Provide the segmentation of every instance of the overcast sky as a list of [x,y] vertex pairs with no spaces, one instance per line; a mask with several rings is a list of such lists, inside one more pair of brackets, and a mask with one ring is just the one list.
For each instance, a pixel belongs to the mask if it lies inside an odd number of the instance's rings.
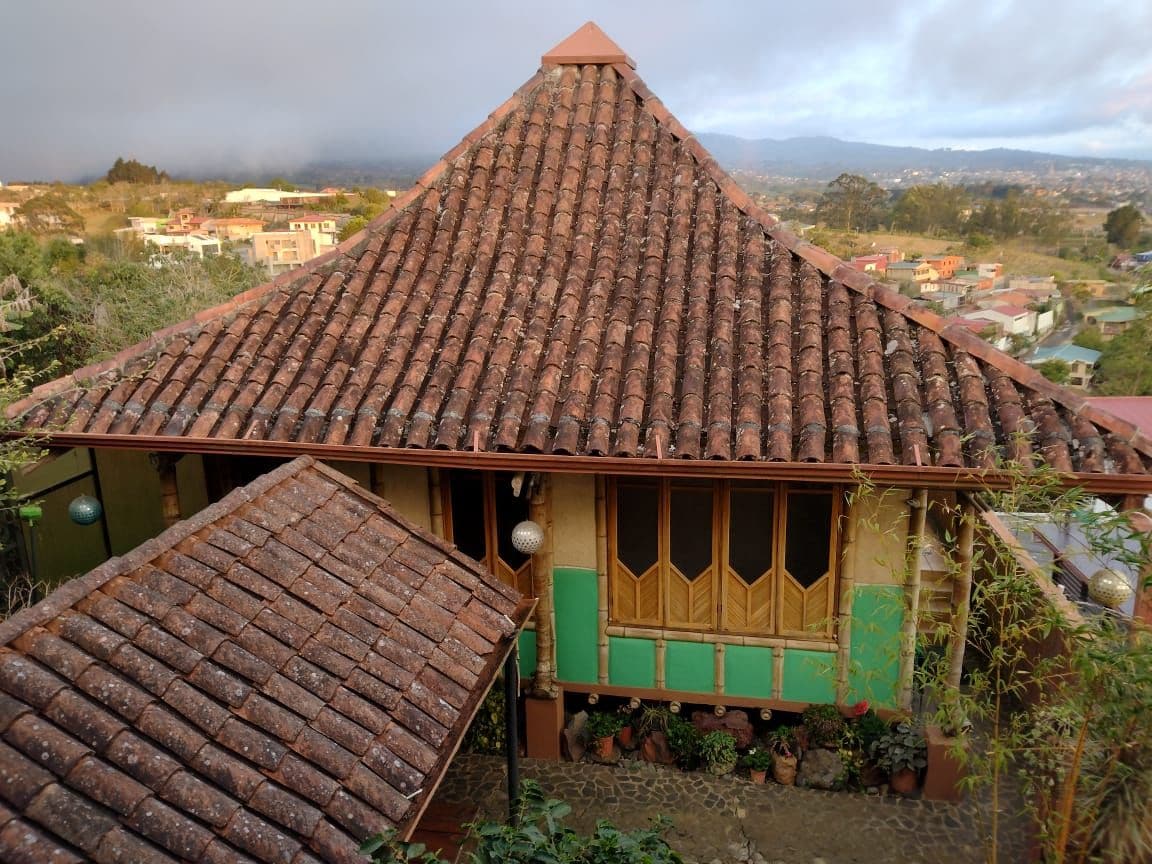
[[422,0],[410,3],[361,0],[207,0],[174,4],[143,0],[1,0],[0,179],[65,179],[102,172],[121,154],[174,171],[207,170],[223,165],[252,171],[285,169],[306,161],[348,157],[437,156],[455,143],[535,71],[542,53],[592,18],[634,58],[641,76],[688,128],[756,137],[823,135],[878,143],[961,148],[1008,146],[1062,153],[1152,158],[1152,3],[1147,0],[758,0],[625,0],[570,2],[519,0]]

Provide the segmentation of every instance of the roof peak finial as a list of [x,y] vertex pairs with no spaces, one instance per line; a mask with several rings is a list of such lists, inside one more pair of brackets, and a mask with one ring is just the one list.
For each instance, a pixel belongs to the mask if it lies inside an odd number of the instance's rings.
[[588,21],[573,33],[542,56],[542,65],[605,64],[623,63],[634,69],[636,64],[594,21]]

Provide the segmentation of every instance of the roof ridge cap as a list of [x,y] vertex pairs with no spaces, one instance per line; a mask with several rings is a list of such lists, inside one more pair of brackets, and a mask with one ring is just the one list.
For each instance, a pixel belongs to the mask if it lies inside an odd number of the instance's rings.
[[217,521],[285,480],[316,464],[312,457],[304,455],[280,466],[237,489],[187,519],[183,519],[121,556],[111,557],[83,575],[61,585],[42,600],[17,612],[0,623],[0,646],[6,645],[27,631],[56,617],[115,578],[122,576],[174,548],[181,542],[210,524]]

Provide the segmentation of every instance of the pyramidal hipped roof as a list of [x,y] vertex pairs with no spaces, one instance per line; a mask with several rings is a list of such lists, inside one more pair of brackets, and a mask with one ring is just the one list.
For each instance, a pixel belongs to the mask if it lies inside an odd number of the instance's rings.
[[939,317],[785,230],[748,197],[646,87],[623,51],[591,22],[544,55],[541,69],[365,230],[330,253],[99,364],[47,385],[13,409],[30,429],[50,430],[58,443],[325,454],[333,447],[362,458],[444,459],[447,454],[504,452],[509,462],[557,465],[552,457],[622,457],[635,467],[656,460],[709,460],[722,471],[800,469],[847,477],[853,464],[903,467],[958,476],[993,468],[1002,460],[1042,461],[1094,484],[1145,488],[1152,444],[1140,431]]

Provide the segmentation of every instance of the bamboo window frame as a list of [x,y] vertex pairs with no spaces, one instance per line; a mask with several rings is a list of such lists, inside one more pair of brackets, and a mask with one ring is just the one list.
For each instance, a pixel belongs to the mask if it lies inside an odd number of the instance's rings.
[[[751,635],[785,636],[819,640],[834,638],[840,539],[844,493],[840,486],[812,489],[787,483],[753,484],[721,480],[712,483],[712,564],[688,585],[688,615],[678,614],[676,606],[684,609],[685,597],[674,603],[673,591],[683,591],[687,580],[670,561],[671,503],[673,490],[685,484],[672,478],[650,482],[609,478],[605,504],[607,513],[608,619],[611,626],[658,628],[669,631],[704,631]],[[826,571],[805,589],[786,569],[788,503],[791,495],[830,496],[831,504]],[[757,575],[750,586],[733,567],[729,555],[732,492],[756,492],[773,496],[771,568]],[[634,574],[618,557],[618,489],[623,485],[647,486],[657,491],[657,560],[640,574]],[[700,608],[700,595],[710,597],[707,611]],[[756,611],[753,615],[746,614],[751,605]]]
[[[533,556],[526,556],[526,560],[516,569],[499,557],[500,541],[496,499],[497,472],[478,472],[482,485],[485,555],[481,562],[502,582],[511,586],[527,597],[535,597],[533,574]],[[441,508],[445,540],[454,543],[453,515],[451,493],[453,472],[447,471],[440,481]]]

